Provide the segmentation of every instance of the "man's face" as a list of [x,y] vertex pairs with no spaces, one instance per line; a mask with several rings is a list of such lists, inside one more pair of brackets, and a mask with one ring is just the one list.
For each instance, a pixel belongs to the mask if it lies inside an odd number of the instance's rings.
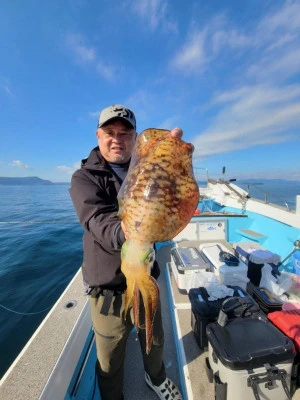
[[97,129],[96,134],[100,151],[104,158],[109,162],[120,164],[126,163],[130,160],[133,149],[135,144],[136,134],[134,129],[128,127],[120,121],[115,121],[102,127]]

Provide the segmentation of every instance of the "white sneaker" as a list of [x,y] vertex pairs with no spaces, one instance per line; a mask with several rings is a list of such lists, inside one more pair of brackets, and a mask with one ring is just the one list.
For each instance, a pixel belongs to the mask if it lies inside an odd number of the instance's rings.
[[161,385],[157,386],[152,383],[150,378],[148,374],[146,372],[145,374],[145,379],[147,384],[152,390],[156,392],[157,396],[162,400],[183,400],[182,396],[179,390],[176,386],[170,379],[166,378],[164,382]]

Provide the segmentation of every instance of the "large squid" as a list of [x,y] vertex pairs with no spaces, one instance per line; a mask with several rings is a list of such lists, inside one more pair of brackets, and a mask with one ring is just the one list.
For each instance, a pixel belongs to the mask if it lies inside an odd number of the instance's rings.
[[125,297],[125,316],[132,303],[135,327],[138,333],[139,329],[140,293],[145,309],[146,341],[146,353],[150,352],[153,336],[153,322],[159,299],[159,288],[157,282],[151,275],[151,270],[155,256],[153,246],[155,242],[167,241],[175,237],[187,224],[193,215],[199,200],[199,188],[194,178],[192,164],[192,156],[193,146],[177,137],[172,137],[169,130],[155,129],[147,129],[141,133],[137,139],[128,174],[121,188],[118,196],[119,208],[119,216],[123,222],[129,238],[122,246],[121,255],[122,260],[121,269],[126,278],[127,286]]

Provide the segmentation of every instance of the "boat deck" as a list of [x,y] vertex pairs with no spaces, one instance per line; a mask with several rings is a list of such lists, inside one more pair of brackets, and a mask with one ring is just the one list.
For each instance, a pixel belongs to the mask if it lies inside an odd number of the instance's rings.
[[[93,343],[85,361],[83,374],[78,373],[76,384],[70,389],[68,374],[72,374],[80,358],[72,341],[66,344],[67,338],[74,336],[78,341],[78,333],[74,326],[80,320],[79,315],[83,314],[88,333],[82,339],[83,344],[89,334],[92,339],[92,332],[90,324],[89,309],[83,290],[81,273],[79,271],[69,286],[29,343],[8,372],[0,385],[0,398],[7,400],[32,400],[36,399],[45,400],[99,400],[100,398],[95,380],[94,366],[95,362],[95,347]],[[202,351],[197,344],[191,326],[191,311],[188,295],[179,292],[169,266],[171,259],[171,249],[175,244],[170,243],[160,247],[157,253],[157,260],[161,268],[161,274],[158,280],[159,283],[165,334],[165,350],[164,359],[168,377],[174,381],[181,389],[184,400],[215,400],[214,385],[207,380],[205,364],[206,351]],[[142,357],[136,333],[130,335],[126,352],[126,361],[124,392],[125,400],[157,399],[156,394],[145,384]],[[69,309],[65,307],[72,300],[77,300],[77,306]],[[293,400],[300,400],[300,388],[293,396]],[[44,389],[52,370],[51,383]],[[58,387],[64,395],[53,394]],[[199,245],[199,242],[190,242],[192,246]],[[184,241],[177,244],[184,245]],[[78,350],[83,349],[79,345]]]
[[[161,273],[158,279],[160,290],[160,295],[162,308],[163,322],[165,334],[164,361],[168,377],[175,382],[177,386],[183,390],[182,385],[181,371],[178,364],[177,350],[177,346],[174,334],[172,314],[170,312],[169,291],[165,271],[167,267],[167,263],[170,262],[170,251],[172,246],[162,246],[157,253],[157,260],[161,269]],[[132,400],[148,399],[153,400],[157,399],[157,395],[146,385],[144,378],[144,373],[142,357],[137,336],[133,331],[129,338],[126,352],[124,393],[125,399]]]
[[[43,389],[60,356],[77,320],[85,306],[87,300],[83,293],[82,277],[81,270],[79,270],[64,293],[63,293],[37,330],[3,377],[0,382],[0,399],[11,400],[34,400],[39,399]],[[54,398],[49,395],[49,400],[63,400],[58,398]],[[68,387],[68,382],[63,382],[64,386]],[[75,303],[75,306],[70,306]]]
[[[215,400],[214,385],[209,382],[206,373],[206,366],[205,359],[208,355],[207,351],[202,351],[199,347],[194,336],[191,325],[191,311],[190,302],[187,294],[184,294],[178,290],[175,280],[172,275],[171,267],[169,269],[170,257],[170,251],[172,246],[164,246],[158,252],[158,259],[161,266],[166,265],[165,276],[166,281],[163,285],[160,283],[162,289],[166,283],[170,290],[169,294],[172,298],[174,305],[174,315],[177,323],[178,335],[177,350],[179,357],[179,365],[182,365],[182,370],[185,373],[179,376],[185,381],[180,384],[184,395],[184,399],[189,400]],[[293,394],[293,400],[300,400],[300,388]],[[191,246],[199,247],[200,242],[196,241],[192,241],[188,243]],[[166,340],[173,335],[167,329],[165,332]],[[220,241],[230,250],[232,250],[230,244],[225,241]],[[183,241],[178,243],[179,246],[187,246],[186,242]],[[164,298],[164,294],[162,290],[162,298]],[[176,384],[180,383],[177,379]]]

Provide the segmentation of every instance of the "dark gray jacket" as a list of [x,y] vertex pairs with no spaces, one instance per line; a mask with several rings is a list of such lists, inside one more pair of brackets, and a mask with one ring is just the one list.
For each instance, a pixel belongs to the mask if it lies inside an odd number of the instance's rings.
[[[117,215],[118,209],[117,194],[120,188],[120,185],[111,168],[102,156],[98,147],[95,147],[91,152],[87,159],[82,160],[81,168],[74,173],[71,180],[71,187],[69,191],[81,225],[84,229],[83,242],[84,255],[82,268],[83,278],[85,282],[91,287],[100,287],[104,289],[115,289],[124,290],[126,287],[126,281],[124,276],[120,269],[121,264],[120,251],[125,239],[121,226],[120,220]],[[153,277],[159,276],[159,269],[156,262],[153,268]]]

